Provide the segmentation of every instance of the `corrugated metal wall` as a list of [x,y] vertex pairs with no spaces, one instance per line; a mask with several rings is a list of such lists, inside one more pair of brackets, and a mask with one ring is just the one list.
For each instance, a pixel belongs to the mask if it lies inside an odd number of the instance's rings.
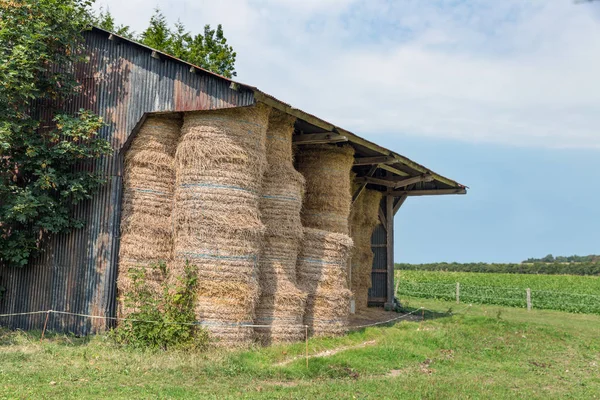
[[[24,269],[0,268],[0,285],[6,288],[4,299],[0,301],[0,314],[47,310],[53,310],[104,316],[114,316],[122,179],[119,151],[144,113],[159,111],[181,111],[246,106],[254,103],[253,91],[242,87],[237,91],[229,88],[229,82],[202,71],[190,72],[189,65],[169,59],[163,60],[152,58],[150,50],[130,43],[108,40],[108,34],[98,30],[86,33],[86,44],[90,60],[77,66],[77,76],[82,84],[82,93],[62,107],[68,111],[75,111],[81,108],[90,109],[103,117],[108,126],[101,131],[102,136],[109,139],[115,150],[114,156],[97,160],[92,168],[103,173],[108,182],[92,199],[76,209],[75,213],[87,223],[85,227],[70,234],[55,236],[50,240],[44,253]],[[82,335],[104,329],[107,324],[105,320],[51,314],[47,328],[58,331],[67,331]],[[11,328],[41,329],[46,315],[18,316],[0,319],[0,324]]]
[[378,224],[373,233],[371,242],[374,255],[372,270],[372,286],[369,290],[369,304],[376,305],[381,305],[387,301],[387,235],[383,225]]

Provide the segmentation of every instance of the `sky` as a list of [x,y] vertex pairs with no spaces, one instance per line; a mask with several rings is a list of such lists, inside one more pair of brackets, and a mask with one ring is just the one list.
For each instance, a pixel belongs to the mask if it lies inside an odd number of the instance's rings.
[[409,197],[396,216],[395,252],[397,262],[519,262],[532,256],[600,254],[600,2],[578,4],[573,0],[243,0],[97,0],[95,7],[108,8],[117,21],[142,32],[154,10],[158,6],[172,23],[180,19],[192,33],[200,33],[204,24],[222,24],[226,37],[237,53],[237,81],[252,85],[286,102],[395,151],[469,187],[467,196]]

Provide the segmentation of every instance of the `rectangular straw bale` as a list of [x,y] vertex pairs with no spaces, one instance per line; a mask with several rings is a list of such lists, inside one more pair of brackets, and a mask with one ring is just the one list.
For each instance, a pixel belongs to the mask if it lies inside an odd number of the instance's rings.
[[304,190],[304,177],[293,167],[292,136],[294,128],[295,118],[274,109],[270,116],[266,144],[267,168],[264,177],[260,201],[261,218],[266,230],[260,260],[260,279],[261,295],[257,306],[255,324],[264,326],[255,328],[259,340],[264,344],[302,340],[304,336],[303,318],[306,294],[297,288],[296,263],[302,237],[302,228],[300,215]]
[[125,317],[136,309],[125,308],[124,296],[133,289],[129,273],[130,268],[145,269],[147,283],[158,296],[160,292],[160,281],[162,277],[158,270],[149,267],[152,263],[167,262],[172,259],[172,222],[171,218],[175,179],[174,158],[177,143],[180,133],[181,122],[179,118],[170,116],[150,116],[143,124],[125,156],[124,162],[123,195],[121,222],[121,233],[117,284],[118,296],[118,316]]
[[187,260],[197,268],[199,283],[196,311],[197,317],[220,346],[243,346],[252,343],[254,334],[253,329],[242,325],[253,323],[259,293],[258,274],[258,260],[265,228],[260,217],[259,200],[266,163],[266,132],[270,108],[259,102],[256,106],[210,111],[185,113],[181,138],[176,150],[176,182],[174,216],[175,230],[174,241],[175,271],[181,273]]

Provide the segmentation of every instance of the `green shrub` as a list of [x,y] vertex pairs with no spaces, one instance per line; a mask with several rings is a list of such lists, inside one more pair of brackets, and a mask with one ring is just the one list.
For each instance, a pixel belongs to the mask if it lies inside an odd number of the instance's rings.
[[157,350],[178,349],[189,349],[204,350],[208,344],[208,334],[196,321],[194,309],[198,279],[194,266],[186,262],[183,276],[178,278],[176,284],[169,284],[169,272],[165,264],[161,263],[151,266],[154,271],[159,273],[161,278],[161,285],[159,293],[152,289],[148,281],[145,268],[133,268],[129,270],[129,275],[132,281],[132,290],[126,294],[124,299],[125,307],[136,310],[126,317],[113,332],[113,336],[117,342],[131,347]]

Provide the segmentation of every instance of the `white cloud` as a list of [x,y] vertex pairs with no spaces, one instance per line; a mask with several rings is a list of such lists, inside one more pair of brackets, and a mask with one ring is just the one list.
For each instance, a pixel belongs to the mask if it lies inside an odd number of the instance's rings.
[[[463,140],[550,147],[600,147],[600,4],[575,5],[571,0],[526,1],[510,0],[499,2],[480,1],[364,0],[223,0],[158,0],[157,4],[173,22],[179,17],[190,30],[200,31],[205,23],[222,23],[227,37],[238,53],[237,68],[239,79],[298,107],[362,135],[423,135]],[[119,23],[129,24],[139,32],[145,27],[155,5],[139,0],[103,0],[96,5],[108,5]]]

